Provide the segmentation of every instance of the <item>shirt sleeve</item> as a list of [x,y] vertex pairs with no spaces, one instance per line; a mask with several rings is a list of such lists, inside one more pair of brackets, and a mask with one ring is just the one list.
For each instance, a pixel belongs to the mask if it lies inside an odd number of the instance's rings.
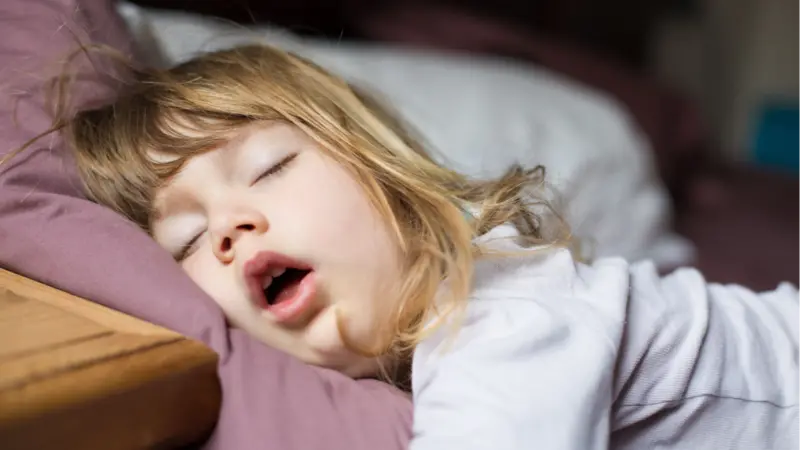
[[604,293],[604,286],[586,287],[579,277],[565,283],[551,283],[550,274],[517,274],[510,276],[524,282],[515,284],[514,280],[498,280],[504,289],[487,289],[468,305],[463,322],[453,338],[448,327],[444,326],[418,346],[414,359],[414,388],[415,412],[411,450],[486,449],[600,450],[608,448],[614,362],[618,336],[607,324],[615,322],[605,309],[595,308],[591,302],[600,303],[614,290],[622,292],[625,282],[621,280]]

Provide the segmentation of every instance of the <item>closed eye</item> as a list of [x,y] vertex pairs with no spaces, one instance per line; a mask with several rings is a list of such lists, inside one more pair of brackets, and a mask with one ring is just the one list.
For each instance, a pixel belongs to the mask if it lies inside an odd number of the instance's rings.
[[179,251],[174,257],[176,261],[180,262],[187,258],[194,250],[195,245],[201,236],[203,235],[204,231],[202,231],[195,235],[186,243],[182,246]]
[[276,174],[283,170],[287,165],[295,159],[298,155],[296,152],[286,157],[276,164],[272,166],[264,172],[257,177],[253,182],[254,184],[263,179]]

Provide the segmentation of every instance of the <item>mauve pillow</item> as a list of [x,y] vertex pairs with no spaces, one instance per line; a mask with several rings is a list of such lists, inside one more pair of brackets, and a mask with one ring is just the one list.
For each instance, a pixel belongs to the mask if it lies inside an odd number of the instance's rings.
[[[239,330],[229,330],[219,309],[148,236],[116,214],[83,198],[70,156],[58,135],[44,139],[0,168],[0,266],[203,341],[220,355],[219,373],[224,395],[218,425],[206,447],[242,450],[260,448],[299,449],[404,449],[410,436],[411,402],[399,392],[377,381],[353,381],[337,373],[311,367],[255,341]],[[96,0],[3,0],[0,4],[0,27],[4,32],[0,47],[0,126],[1,156],[49,127],[50,118],[44,107],[42,74],[57,67],[56,62],[75,46],[76,37],[83,42],[104,43],[131,52],[127,34],[110,1]],[[83,104],[108,98],[114,91],[100,82],[99,77],[83,60],[77,98]],[[98,59],[93,65],[105,74],[111,70]]]

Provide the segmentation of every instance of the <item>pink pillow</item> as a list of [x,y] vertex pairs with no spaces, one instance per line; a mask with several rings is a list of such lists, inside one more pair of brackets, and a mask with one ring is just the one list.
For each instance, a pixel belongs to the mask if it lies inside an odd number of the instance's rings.
[[[224,395],[218,425],[206,447],[243,450],[259,448],[301,449],[405,449],[410,436],[411,404],[407,398],[394,389],[375,381],[354,381],[335,372],[309,367],[286,355],[261,344],[238,330],[229,330],[218,306],[186,277],[172,259],[135,226],[105,208],[87,201],[82,195],[70,157],[58,136],[44,139],[0,168],[0,266],[203,341],[220,355],[219,374]],[[0,4],[0,28],[4,31],[0,46],[0,128],[1,156],[50,126],[50,118],[43,106],[42,71],[74,48],[76,36],[84,42],[102,42],[130,52],[128,36],[110,1],[96,0],[3,0]],[[114,95],[112,89],[100,83],[99,76],[84,63],[78,98],[85,104]],[[16,125],[11,118],[16,103]]]

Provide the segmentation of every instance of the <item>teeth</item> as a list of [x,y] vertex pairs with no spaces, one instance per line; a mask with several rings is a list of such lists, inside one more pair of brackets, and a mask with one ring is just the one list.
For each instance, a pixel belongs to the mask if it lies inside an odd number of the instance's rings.
[[274,268],[276,269],[272,269],[270,273],[271,277],[277,277],[281,275],[285,272],[285,268]]
[[271,283],[273,279],[271,276],[266,276],[268,277],[265,277],[262,283],[262,289],[265,289],[270,286]]

